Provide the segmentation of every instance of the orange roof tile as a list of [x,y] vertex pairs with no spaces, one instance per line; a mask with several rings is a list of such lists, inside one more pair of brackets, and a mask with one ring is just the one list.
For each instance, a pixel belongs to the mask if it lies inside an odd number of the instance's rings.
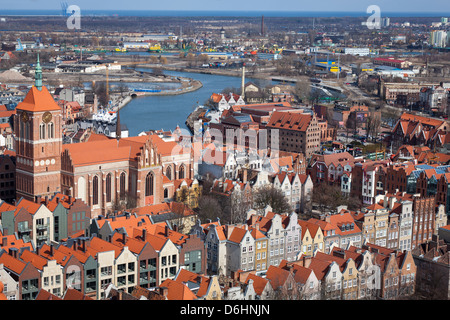
[[176,281],[169,279],[168,279],[161,283],[159,287],[164,287],[168,289],[167,298],[169,300],[196,300],[197,296],[185,285]]
[[33,112],[46,111],[61,110],[60,106],[57,104],[48,90],[44,85],[40,91],[35,87],[31,88],[22,102],[17,105],[16,110],[32,111]]

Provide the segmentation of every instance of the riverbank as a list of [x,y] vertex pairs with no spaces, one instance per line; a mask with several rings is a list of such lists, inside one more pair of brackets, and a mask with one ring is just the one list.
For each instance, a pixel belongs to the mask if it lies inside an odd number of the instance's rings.
[[129,91],[127,96],[115,103],[118,105],[113,107],[114,110],[120,110],[133,100],[133,99],[142,97],[155,96],[164,96],[179,95],[189,93],[198,90],[203,87],[202,82],[197,80],[186,78],[182,78],[188,80],[183,80],[181,88],[172,90],[165,90],[158,92],[143,92]]

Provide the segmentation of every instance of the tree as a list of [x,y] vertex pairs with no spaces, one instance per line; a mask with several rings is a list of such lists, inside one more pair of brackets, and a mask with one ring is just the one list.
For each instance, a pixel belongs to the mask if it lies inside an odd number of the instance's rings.
[[342,205],[346,205],[346,200],[342,193],[339,185],[331,185],[325,182],[323,182],[314,187],[312,199],[313,203],[315,203],[319,209],[319,211],[323,214],[336,211],[337,207]]
[[377,138],[381,124],[381,120],[380,116],[373,112],[370,112],[366,120],[366,136],[367,140],[371,135],[373,142]]
[[298,101],[303,101],[308,100],[311,94],[311,83],[308,78],[304,80],[300,81],[299,80],[296,84],[293,92],[295,96],[296,96]]
[[292,210],[288,200],[280,189],[276,188],[272,185],[266,185],[256,189],[253,195],[254,207],[257,210],[264,210],[267,206],[271,207],[273,212],[281,214],[291,212]]
[[202,222],[208,220],[206,219],[215,220],[217,217],[222,218],[223,212],[222,213],[222,208],[219,202],[215,197],[208,195],[204,196],[202,196],[199,202],[198,215]]

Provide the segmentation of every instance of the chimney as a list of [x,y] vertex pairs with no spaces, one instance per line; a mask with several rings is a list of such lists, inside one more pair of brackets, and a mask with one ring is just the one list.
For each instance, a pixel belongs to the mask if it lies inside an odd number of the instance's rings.
[[45,203],[47,206],[48,203],[48,199],[49,201],[48,196],[47,194],[45,197]]
[[8,230],[9,229],[5,228],[3,230],[3,235],[6,236],[8,235]]
[[243,181],[242,181],[245,185],[247,182],[247,178],[248,172],[247,174],[247,169],[244,169],[243,172]]
[[8,246],[7,245],[7,237],[3,237],[2,240],[2,247]]
[[9,255],[15,258],[17,258],[17,250],[18,252],[17,248],[10,248],[9,251]]
[[55,197],[56,199],[56,203],[59,203],[59,197]]
[[168,288],[166,287],[159,287],[159,294],[164,297],[166,298],[168,293]]
[[75,239],[73,242],[73,250],[76,251],[77,251],[77,242]]
[[165,237],[168,237],[169,235],[169,228],[166,224],[165,229]]
[[122,241],[124,245],[126,242],[126,235],[124,232],[122,235]]
[[146,241],[146,229],[144,229],[146,228],[142,229],[142,240],[145,241]]
[[84,238],[82,241],[82,248],[83,252],[86,252],[86,241]]
[[54,248],[52,243],[50,246],[50,256],[53,256],[54,254]]
[[40,251],[40,248],[37,246],[35,251],[36,255],[39,255]]

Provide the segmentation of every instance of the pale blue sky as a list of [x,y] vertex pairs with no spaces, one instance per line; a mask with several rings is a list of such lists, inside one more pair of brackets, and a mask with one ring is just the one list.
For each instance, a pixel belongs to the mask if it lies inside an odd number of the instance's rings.
[[237,10],[248,11],[325,11],[330,12],[342,11],[365,12],[368,6],[373,5],[378,5],[383,12],[450,12],[450,0],[430,0],[426,1],[422,0],[322,0],[318,1],[302,0],[249,0],[245,1],[239,0],[170,0],[166,1],[156,0],[112,0],[104,1],[82,0],[0,0],[2,9],[47,9],[60,10],[62,1],[72,5],[77,5],[83,10],[200,10],[208,11],[213,10],[235,11]]

